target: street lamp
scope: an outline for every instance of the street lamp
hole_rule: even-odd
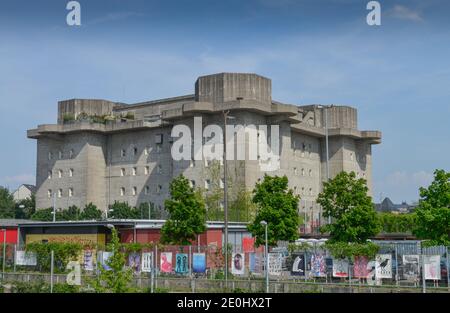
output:
[[[225,253],[225,286],[228,287],[228,202],[227,191],[228,187],[227,180],[227,160],[226,156],[227,136],[226,137],[227,131],[226,132],[227,124],[227,119],[236,119],[233,117],[228,115],[230,111],[223,111],[224,124],[223,133],[224,131],[223,140],[223,153],[224,175],[224,223],[225,233],[224,237]]]
[[[266,288],[266,293],[269,293],[269,281],[268,256],[268,223],[264,220],[259,223],[265,227],[265,270]]]
[[[324,110],[325,120],[325,126],[326,154],[326,174],[327,182],[328,182],[330,178],[329,169],[329,137],[328,118],[328,114],[327,112],[329,108],[333,107],[333,105],[319,105],[318,108]],[[329,216],[328,219],[328,224],[331,224],[331,216]]]

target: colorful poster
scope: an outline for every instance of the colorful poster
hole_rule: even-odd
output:
[[[151,272],[151,271],[153,267],[153,252],[143,252],[142,255],[141,271],[144,272]]]
[[[305,255],[303,254],[293,254],[292,257],[293,257],[293,261],[292,265],[291,272],[292,275],[305,276]]]
[[[21,251],[17,250],[16,253],[15,259],[15,263],[16,265],[27,266],[33,266],[37,265],[37,261],[36,254],[32,252]]]
[[[176,255],[175,272],[180,274],[184,274],[188,272],[188,255],[184,253],[177,253]]]
[[[392,255],[390,254],[378,254],[376,255],[375,266],[375,276],[377,279],[381,279],[386,278],[384,279],[392,278]]]
[[[130,253],[128,256],[128,265],[131,269],[132,268],[135,273],[139,273],[140,269],[140,264],[141,262],[139,253]]]
[[[282,269],[282,254],[280,253],[268,253],[268,263],[269,275],[281,275]]]
[[[255,253],[249,253],[249,268],[250,272],[255,273],[262,273],[263,271],[263,256],[261,253],[257,253],[253,252]]]
[[[94,251],[92,250],[84,250],[83,257],[83,266],[84,270],[89,271],[93,271],[94,269]]]
[[[311,276],[316,277],[325,277],[326,275],[326,266],[325,259],[323,254],[313,254],[311,257]]]
[[[169,273],[172,272],[172,252],[162,252],[160,256],[160,268],[161,272]]]
[[[420,260],[419,259],[419,255],[403,255],[402,262],[403,260],[403,278],[409,281],[415,281],[418,279],[419,275],[419,264]]]
[[[254,247],[255,239],[256,238],[246,237],[248,238],[243,238],[242,241],[243,252],[246,253],[256,252],[255,251]]]
[[[368,258],[365,256],[355,256],[354,267],[354,272],[353,276],[356,278],[367,278],[369,274],[368,265]]]
[[[193,272],[196,273],[204,273],[206,270],[206,257],[205,253],[193,253]]]
[[[243,253],[233,253],[232,256],[232,274],[237,275],[242,275],[244,274],[245,254]]]
[[[112,255],[112,252],[104,251],[100,251],[98,254],[99,261],[101,265],[102,265],[105,270],[109,270],[111,269],[109,265],[106,263]]]
[[[332,265],[333,273],[333,277],[348,277],[349,275],[348,270],[349,272],[349,264],[348,260],[344,259],[333,259],[333,267]]]
[[[425,280],[439,280],[441,279],[440,260],[440,255],[424,255],[423,257],[424,259]]]

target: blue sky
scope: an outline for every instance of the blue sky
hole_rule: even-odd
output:
[[[226,71],[258,73],[272,79],[274,100],[299,104],[319,103],[352,105],[359,109],[359,129],[375,129],[383,131],[383,143],[373,147],[374,197],[377,202],[381,195],[390,197],[396,202],[417,200],[419,186],[430,184],[434,168],[450,169],[450,60],[450,35],[449,2],[442,0],[414,1],[380,1],[382,11],[381,26],[371,27],[366,24],[366,1],[354,0],[262,0],[218,1],[214,0],[118,1],[81,0],[81,27],[69,27],[66,23],[66,0],[17,1],[0,0],[0,113],[2,149],[0,156],[0,184],[13,189],[22,183],[34,183],[36,156],[36,142],[26,138],[26,130],[41,124],[56,122],[57,101],[72,98],[101,98],[129,103],[193,93],[195,79],[200,75]]]

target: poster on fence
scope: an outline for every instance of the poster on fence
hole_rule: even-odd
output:
[[[381,278],[376,277],[376,261],[372,261],[374,260],[367,262],[367,269],[368,273],[367,278],[367,284],[370,285],[381,285],[382,283],[382,282]]]
[[[333,263],[332,267],[333,271],[333,277],[348,277],[349,275],[349,264],[348,260],[344,259],[333,259]]]
[[[172,252],[162,252],[160,256],[160,268],[161,272],[168,273],[172,272]]]
[[[111,270],[111,268],[107,263],[107,262],[112,255],[112,252],[102,251],[100,251],[98,257],[99,255],[99,261],[101,265],[102,265],[105,270]]]
[[[135,273],[139,273],[140,269],[140,264],[141,262],[139,253],[133,252],[135,253],[130,253],[128,256],[128,266],[133,269],[133,270]]]
[[[84,270],[89,271],[93,271],[94,269],[94,250],[84,250],[83,257],[83,266]]]
[[[245,254],[243,253],[233,253],[232,256],[232,274],[237,275],[242,275],[244,274]]]
[[[253,252],[255,253],[249,253],[249,268],[250,272],[255,273],[262,273],[263,271],[263,262],[262,255],[261,253],[257,253]]]
[[[326,275],[326,266],[325,259],[323,254],[317,253],[319,254],[313,254],[311,257],[311,276],[316,277],[325,277]]]
[[[185,253],[177,253],[176,255],[175,272],[180,274],[184,274],[188,272],[188,255]]]
[[[242,238],[242,242],[243,252],[246,253],[250,253],[255,251],[254,247],[255,239],[256,238],[248,237],[246,238]]]
[[[378,254],[376,255],[375,266],[375,277],[377,278],[384,279],[382,278],[387,279],[392,278],[392,255],[390,254]]]
[[[403,260],[403,278],[409,281],[415,281],[418,279],[419,275],[419,255],[403,255],[402,262]]]
[[[33,266],[37,265],[37,261],[36,254],[32,252],[20,251],[16,251],[15,263],[16,265],[29,266]]]
[[[141,271],[144,272],[151,272],[153,265],[153,252],[143,252],[142,255]]]
[[[424,259],[425,280],[439,280],[441,279],[440,260],[440,255],[424,255],[423,257]]]
[[[353,276],[356,278],[367,278],[367,277],[369,273],[367,266],[368,268],[368,258],[365,256],[355,256],[354,261],[354,272]]]
[[[304,276],[305,274],[305,255],[303,254],[294,254],[292,255],[293,261],[291,270],[291,274],[293,275]]]
[[[268,263],[269,275],[277,275],[275,276],[281,275],[282,269],[282,260],[283,262],[282,254],[280,253],[268,253]]]
[[[193,272],[196,273],[204,273],[206,270],[206,254],[204,253],[193,253]]]

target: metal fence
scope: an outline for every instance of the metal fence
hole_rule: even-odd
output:
[[[290,249],[286,246],[273,247],[269,248],[269,261],[267,267],[263,247],[237,247],[228,253],[229,263],[229,280],[246,280],[263,281],[267,268],[271,283],[287,282],[291,284],[300,283],[334,284],[368,286],[397,286],[414,287],[421,291],[427,288],[449,287],[449,247],[422,247],[420,241],[372,241],[380,247],[376,258],[372,260],[364,257],[343,260],[335,259],[324,247],[324,241],[308,240],[309,248],[301,250]],[[183,279],[224,279],[224,250],[215,246],[164,246],[159,248],[155,246],[144,250],[126,252],[126,266],[133,269],[135,279],[148,278],[152,275],[152,279],[166,278]],[[21,273],[49,273],[49,269],[40,263],[49,261],[26,253],[23,246],[7,245],[0,250],[0,262],[3,280],[6,274]],[[108,252],[93,247],[85,250],[74,260],[80,264],[83,275],[97,275],[99,266],[107,267]],[[54,273],[67,273],[66,265],[55,258],[53,266]]]

